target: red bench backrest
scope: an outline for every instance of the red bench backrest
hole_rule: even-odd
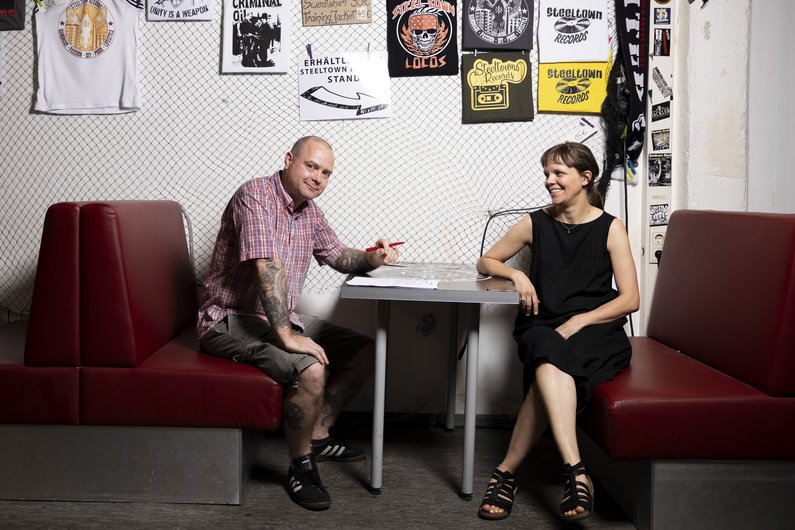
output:
[[[170,201],[120,201],[83,204],[80,219],[80,259],[82,364],[86,366],[136,366],[195,321],[196,305],[193,273],[189,258],[181,210],[178,203]]]
[[[708,365],[771,395],[778,396],[795,395],[795,215],[740,212],[698,211],[679,210],[672,215],[667,231],[647,329],[648,336]]]

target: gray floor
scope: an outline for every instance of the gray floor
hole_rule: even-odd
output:
[[[386,428],[383,492],[379,497],[369,494],[369,460],[356,463],[320,463],[321,475],[332,496],[332,509],[322,512],[308,512],[290,501],[284,488],[287,454],[283,438],[278,433],[268,437],[255,474],[248,483],[245,502],[242,506],[158,504],[0,501],[0,529],[86,528],[93,529],[161,528],[166,529],[237,528],[495,528],[595,528],[628,529],[635,528],[597,484],[595,513],[580,524],[562,522],[556,514],[562,491],[559,460],[551,440],[544,437],[518,473],[519,492],[512,515],[504,521],[483,521],[476,516],[480,498],[493,468],[500,458],[510,435],[510,430],[501,428],[478,428],[476,437],[475,500],[466,502],[459,497],[463,428],[449,433],[438,427],[388,421]],[[368,425],[349,425],[340,433],[366,448],[371,444]]]

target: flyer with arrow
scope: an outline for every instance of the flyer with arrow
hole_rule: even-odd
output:
[[[304,55],[298,59],[300,121],[387,118],[391,116],[391,103],[390,84],[386,52],[340,52],[323,55]]]

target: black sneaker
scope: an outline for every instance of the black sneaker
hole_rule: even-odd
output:
[[[317,462],[327,461],[350,462],[360,461],[365,458],[365,453],[363,449],[351,445],[329,436],[323,439],[311,441],[312,454]]]
[[[310,454],[293,460],[288,472],[288,491],[292,500],[304,508],[311,510],[325,510],[329,508],[331,504],[330,495],[321,480],[313,456]]]

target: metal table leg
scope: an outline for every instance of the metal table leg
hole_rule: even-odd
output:
[[[447,382],[447,395],[446,414],[445,429],[449,432],[454,430],[455,426],[456,390],[458,345],[459,331],[459,304],[451,303],[451,315],[450,328],[448,369]]]
[[[371,483],[370,492],[375,495],[381,494],[383,457],[384,423],[387,340],[389,321],[389,301],[378,300],[377,305],[377,325],[375,347],[374,394],[372,438]]]
[[[470,304],[469,330],[468,335],[467,351],[465,413],[464,454],[461,497],[466,500],[471,500],[473,492],[474,459],[475,441],[477,390],[480,306],[476,304]]]

